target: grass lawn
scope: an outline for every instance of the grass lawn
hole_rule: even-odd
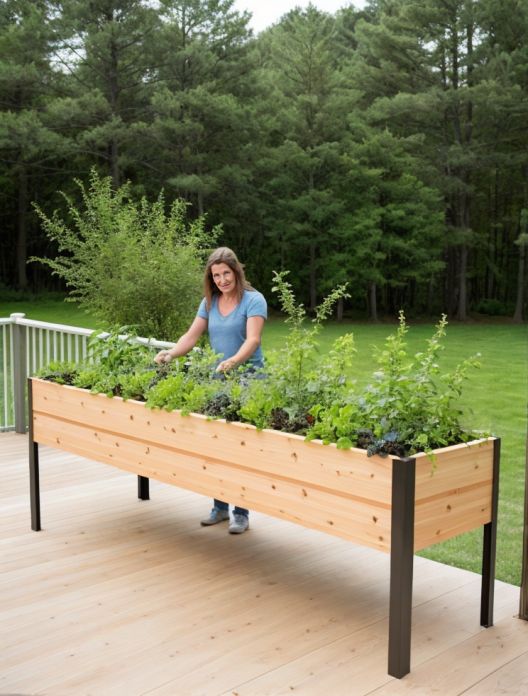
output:
[[[94,329],[98,328],[97,322],[89,315],[80,310],[76,304],[71,302],[67,302],[54,296],[33,301],[0,301],[0,317],[4,318],[9,317],[11,313],[25,313],[27,318],[36,320]]]
[[[465,421],[468,428],[483,430],[501,437],[502,445],[497,562],[497,578],[510,583],[520,585],[522,547],[525,452],[527,429],[528,369],[528,327],[524,325],[475,323],[465,324],[454,324],[448,326],[441,362],[441,368],[450,369],[464,358],[477,352],[481,354],[482,367],[474,371],[466,386],[463,403],[466,414]],[[327,325],[321,335],[321,351],[326,350],[337,336],[347,331],[353,333],[358,351],[353,372],[359,386],[366,384],[374,368],[373,345],[380,346],[386,336],[394,330],[396,324],[332,323]],[[48,299],[27,304],[22,302],[0,303],[0,317],[6,317],[12,312],[25,312],[29,318],[94,328],[98,325],[73,304]],[[480,572],[482,533],[478,530],[428,548],[419,554],[444,563]],[[263,339],[264,350],[281,347],[286,325],[279,319],[271,319],[266,326]],[[413,353],[423,349],[434,328],[432,324],[418,324],[412,327],[407,335],[410,349]]]

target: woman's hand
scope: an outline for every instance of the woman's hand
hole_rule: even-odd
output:
[[[171,350],[162,350],[154,357],[154,362],[158,364],[163,364],[170,363],[173,358],[173,356],[170,351]]]
[[[229,358],[220,362],[216,369],[216,372],[224,372],[228,371],[237,367],[237,362],[233,358]]]

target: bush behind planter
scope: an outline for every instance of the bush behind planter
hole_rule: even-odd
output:
[[[186,220],[187,203],[176,200],[166,213],[163,193],[152,204],[144,198],[138,202],[132,200],[128,183],[114,192],[110,178],[101,178],[92,170],[88,189],[78,180],[83,204],[80,209],[66,194],[67,214],[64,220],[56,211],[51,219],[36,207],[48,238],[58,244],[59,253],[55,259],[32,258],[50,267],[52,272],[64,279],[71,293],[71,298],[105,325],[132,326],[139,335],[156,337],[161,340],[169,340],[185,331],[201,298],[204,257],[215,243],[218,230],[206,231],[203,218],[190,222]]]
[[[213,418],[222,418],[250,423],[261,429],[270,428],[304,435],[309,439],[320,439],[325,443],[335,442],[339,448],[362,447],[372,454],[404,456],[476,439],[483,436],[462,427],[463,415],[458,403],[469,369],[479,365],[475,357],[464,360],[451,373],[441,374],[438,362],[447,323],[443,316],[423,351],[409,356],[405,339],[408,328],[402,313],[398,329],[377,352],[377,368],[370,383],[360,392],[347,375],[355,354],[352,334],[339,337],[328,354],[321,356],[316,338],[323,319],[344,288],[339,289],[322,306],[310,328],[303,323],[304,316],[283,274],[275,274],[275,289],[288,316],[289,331],[282,350],[268,352],[265,369],[249,375],[243,367],[231,374],[219,375],[213,372],[219,357],[209,349],[196,349],[188,356],[159,367],[153,365],[153,352],[128,340],[118,339],[116,333],[105,339],[93,339],[94,363],[81,366],[51,365],[40,373],[41,377],[107,394],[145,401],[149,407],[201,413]]]

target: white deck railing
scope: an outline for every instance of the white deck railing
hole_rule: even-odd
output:
[[[2,365],[0,388],[0,431],[13,430],[20,433],[26,432],[27,422],[27,377],[32,375],[51,361],[66,361],[77,364],[88,358],[88,338],[94,333],[91,329],[27,319],[24,313],[15,313],[6,318],[0,318],[0,361]],[[138,337],[137,342],[160,349],[173,346],[173,343]],[[101,338],[109,334],[101,333]]]

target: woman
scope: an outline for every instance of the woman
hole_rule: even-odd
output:
[[[216,368],[217,372],[225,372],[244,364],[252,368],[263,367],[263,356],[261,348],[261,336],[267,313],[267,306],[265,298],[249,284],[245,277],[243,267],[233,251],[226,247],[220,247],[211,254],[207,262],[204,277],[204,297],[199,307],[196,317],[188,330],[170,350],[161,350],[154,359],[159,364],[169,362],[174,358],[187,354],[195,345],[202,334],[207,330],[212,349],[223,358]],[[229,503],[215,499],[213,507],[208,517],[200,522],[204,526],[210,526],[229,519]],[[229,533],[234,534],[242,533],[249,528],[248,509],[235,507],[233,513],[233,519],[229,526]]]

